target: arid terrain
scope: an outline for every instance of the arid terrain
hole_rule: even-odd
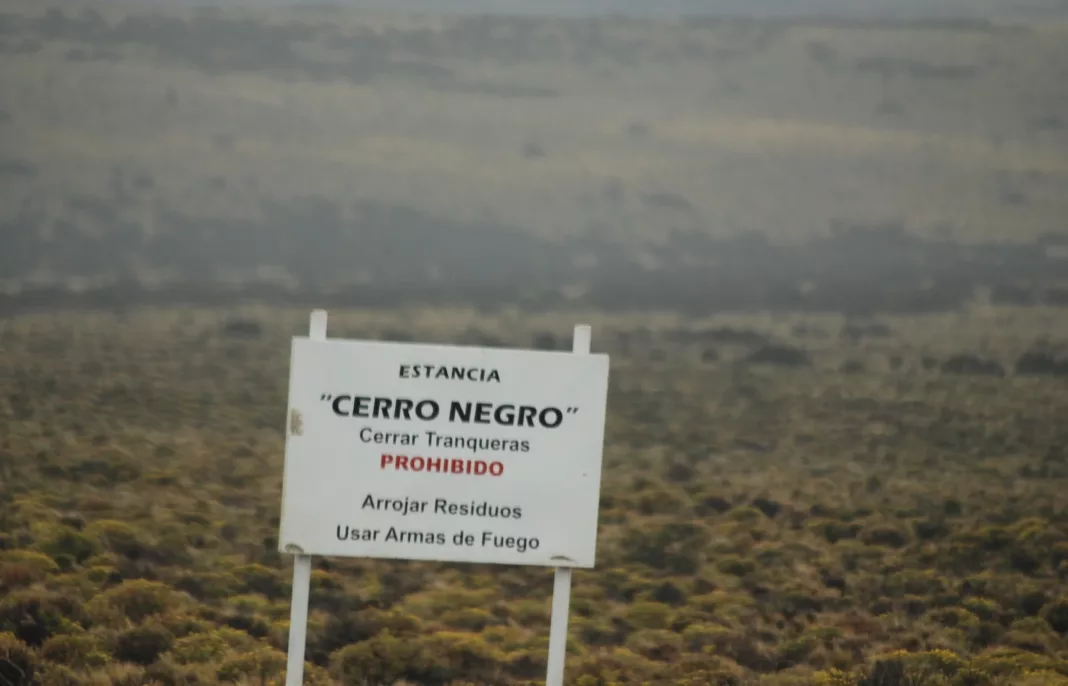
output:
[[[575,572],[568,684],[1068,684],[1068,392],[1068,360],[1055,364],[1034,349],[1036,331],[1064,342],[1068,321],[1054,312],[986,307],[951,315],[849,320],[840,317],[743,315],[710,318],[597,314],[483,315],[463,308],[333,312],[331,335],[566,349],[575,317],[594,326],[594,348],[613,354],[597,568]],[[0,333],[4,423],[0,446],[0,632],[0,656],[54,684],[177,684],[278,681],[284,668],[291,562],[276,550],[289,337],[307,331],[307,311],[261,307],[226,311],[193,310],[25,315],[6,320]],[[313,585],[307,673],[320,684],[517,684],[544,678],[552,573],[544,569],[317,559]],[[19,678],[0,660],[8,684],[38,683]]]
[[[612,354],[597,568],[574,573],[566,683],[747,686],[1068,686],[1068,23],[1008,24],[970,20],[413,16],[337,8],[208,9],[9,1],[0,13],[0,686],[283,684],[292,560],[276,552],[290,337],[306,333],[310,307],[329,307],[331,336],[567,350],[574,323],[593,325],[593,349]],[[544,680],[553,573],[540,569],[317,558],[311,594],[306,683],[515,686]]]

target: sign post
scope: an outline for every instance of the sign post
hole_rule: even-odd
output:
[[[563,681],[568,627],[572,572],[571,567],[557,567],[554,574],[554,583],[550,621],[550,635],[548,652],[546,686],[563,686]],[[586,325],[579,325],[574,328],[573,343],[573,354],[589,354],[591,343],[591,328]]]
[[[303,679],[304,658],[306,647],[306,635],[312,565],[311,556],[298,552],[294,557],[294,568],[292,582],[291,605],[287,659],[286,686],[301,686]],[[315,341],[325,341],[327,330],[327,311],[318,309],[310,315],[309,339]],[[287,436],[302,434],[300,415],[293,415],[291,409],[290,424]]]
[[[562,686],[572,569],[594,567],[609,364],[608,355],[590,353],[590,326],[576,326],[572,353],[513,349],[327,339],[325,310],[312,313],[309,336],[292,340],[279,550],[295,555],[286,685],[302,684],[312,555],[543,566],[555,568],[546,686]]]

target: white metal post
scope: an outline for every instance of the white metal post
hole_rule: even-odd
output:
[[[302,686],[305,654],[312,562],[312,555],[296,554],[294,558],[286,679],[286,686]],[[325,310],[314,310],[310,316],[309,339],[322,341],[326,340],[328,314]]]
[[[555,570],[550,625],[549,650],[548,654],[546,686],[563,686],[568,630],[569,610],[572,574],[572,569],[568,567],[557,567]],[[589,354],[591,345],[591,327],[587,325],[575,325],[573,337],[573,354]]]

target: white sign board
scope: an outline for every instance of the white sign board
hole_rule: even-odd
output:
[[[293,339],[279,547],[284,552],[314,555],[590,568],[594,567],[609,364],[607,355],[309,338]]]

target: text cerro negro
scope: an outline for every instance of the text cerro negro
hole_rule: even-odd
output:
[[[446,420],[454,422],[552,429],[561,426],[565,416],[577,413],[578,407],[559,408],[551,406],[541,407],[505,403],[497,405],[487,402],[473,402],[450,401]],[[438,401],[431,399],[416,400],[402,397],[380,397],[324,394],[319,397],[322,402],[329,402],[332,410],[337,416],[377,419],[434,421],[441,415],[442,407]]]

